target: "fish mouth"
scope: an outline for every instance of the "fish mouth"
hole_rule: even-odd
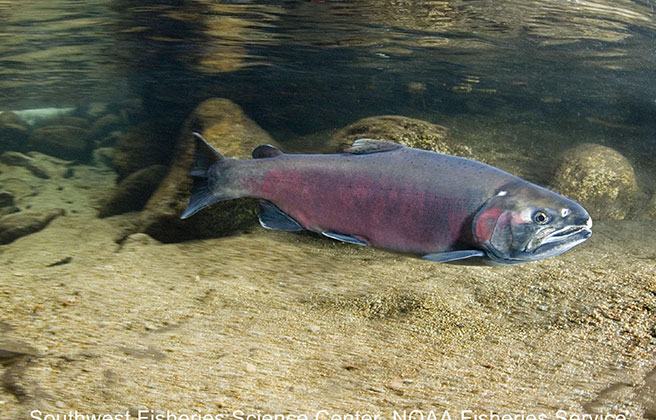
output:
[[[585,225],[572,225],[546,232],[539,232],[533,240],[531,240],[525,251],[534,255],[538,255],[543,258],[560,254],[581,243],[588,239],[592,235],[591,226],[591,221],[589,218]]]

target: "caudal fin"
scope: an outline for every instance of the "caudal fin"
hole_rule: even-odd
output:
[[[180,218],[185,219],[191,216],[205,207],[224,198],[216,196],[213,192],[210,184],[209,173],[209,169],[218,162],[224,160],[224,156],[217,151],[199,134],[195,132],[193,134],[196,139],[196,146],[193,164],[190,171],[190,175],[193,179],[193,184],[191,188],[188,205]]]

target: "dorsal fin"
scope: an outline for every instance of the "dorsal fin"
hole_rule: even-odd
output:
[[[274,146],[267,144],[261,145],[255,148],[252,153],[252,157],[255,159],[264,158],[270,158],[278,156],[283,154],[279,149]]]
[[[390,151],[398,149],[404,147],[401,144],[389,141],[384,140],[370,139],[366,138],[362,138],[354,141],[351,147],[345,149],[343,152],[353,154],[366,154]]]

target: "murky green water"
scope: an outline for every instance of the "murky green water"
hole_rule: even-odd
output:
[[[362,0],[358,1],[0,1],[0,355],[0,418],[24,419],[31,408],[53,413],[76,409],[101,413],[146,410],[207,413],[336,411],[378,413],[389,420],[393,409],[461,410],[554,415],[557,409],[655,419],[656,379],[652,357],[656,348],[656,245],[652,228],[656,217],[656,13],[651,0],[447,1]],[[226,140],[226,152],[237,155],[262,142],[275,142],[289,151],[321,151],[334,144],[337,131],[362,118],[394,114],[447,127],[449,147],[587,203],[594,219],[592,239],[560,257],[512,268],[468,268],[433,265],[396,255],[292,234],[263,232],[249,224],[248,233],[188,243],[176,240],[211,236],[183,228],[163,234],[147,223],[159,206],[165,220],[175,220],[175,204],[149,195],[176,171],[185,132],[204,127]],[[210,98],[227,98],[244,112],[224,101],[208,112],[217,122],[205,120],[197,106]],[[40,228],[29,235],[14,226],[24,222]],[[124,188],[108,207],[116,185]],[[149,168],[136,182],[130,175]],[[28,214],[17,223],[5,217]]]

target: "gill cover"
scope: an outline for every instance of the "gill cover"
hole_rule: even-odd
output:
[[[512,212],[506,208],[507,195],[507,191],[501,191],[488,200],[475,216],[473,223],[473,235],[477,243],[487,251],[489,257],[495,260],[500,259],[505,260],[510,259],[513,241],[512,224]]]

